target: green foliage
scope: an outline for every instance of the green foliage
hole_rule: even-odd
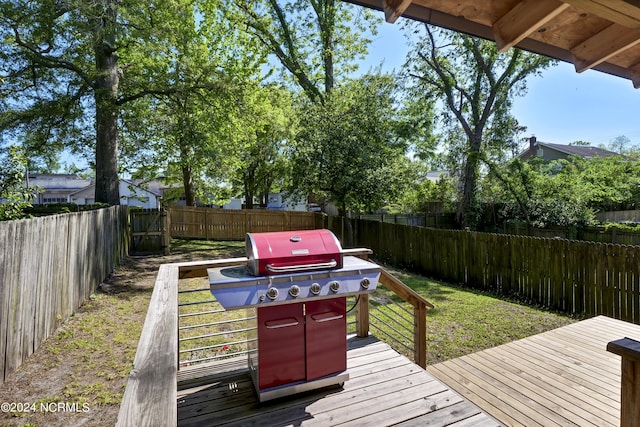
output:
[[[286,1],[266,0],[234,0],[238,15],[237,19],[245,23],[248,32],[263,45],[266,52],[275,56],[300,88],[315,102],[323,102],[326,96],[333,88],[338,78],[343,78],[356,69],[356,60],[365,57],[369,41],[363,34],[370,33],[375,34],[371,12],[345,2],[334,0],[290,0]]]
[[[298,119],[294,106],[291,93],[284,88],[273,85],[262,87],[255,85],[248,85],[238,105],[239,114],[232,118],[235,138],[237,142],[237,164],[233,178],[234,187],[244,194],[247,208],[252,208],[254,196],[261,196],[263,203],[270,192],[283,188],[290,164],[287,154],[287,146],[294,137]]]
[[[405,135],[406,127],[402,121],[402,114],[394,101],[394,82],[392,77],[369,75],[357,80],[353,80],[334,90],[323,104],[302,101],[302,107],[300,129],[291,153],[293,167],[291,187],[304,193],[325,197],[337,205],[342,214],[350,210],[357,212],[376,209],[390,202],[402,192],[410,162],[404,155],[407,146]]]
[[[425,172],[421,171],[417,171],[415,177],[409,184],[402,196],[401,202],[407,212],[413,213],[436,212],[454,212],[457,191],[455,178],[444,175],[441,175],[435,182],[427,178]]]
[[[35,197],[36,193],[35,188],[26,186],[26,181],[25,177],[26,171],[27,159],[22,149],[16,146],[12,146],[8,148],[6,156],[0,158],[0,221],[19,219],[23,217],[25,209],[31,206],[31,200]]]
[[[638,224],[610,223],[608,222],[603,224],[604,229],[605,231],[616,230],[630,232],[640,232],[640,224]]]
[[[501,168],[495,167],[491,172],[485,184],[485,194],[491,193],[491,201],[503,201],[505,205],[502,214],[504,218],[522,220],[533,226],[542,227],[551,225],[570,226],[590,225],[595,222],[595,212],[603,210],[628,209],[635,208],[640,201],[640,163],[620,157],[593,158],[589,159],[573,156],[566,160],[560,160],[545,162],[537,158],[529,162],[523,162],[517,159]]]
[[[156,96],[139,98],[132,101],[122,113],[122,149],[124,168],[138,178],[151,179],[162,175],[168,185],[180,183],[183,188],[170,190],[170,198],[177,199],[184,193],[188,204],[194,204],[197,198],[202,203],[221,203],[231,195],[228,183],[238,165],[237,155],[246,134],[244,125],[252,122],[244,105],[250,104],[249,98],[258,87],[254,81],[259,81],[260,67],[265,58],[245,32],[240,30],[224,3],[215,1],[181,3],[180,13],[168,18],[173,28],[166,30],[170,34],[155,44],[153,39],[134,52],[136,58],[135,65],[141,73],[147,69],[154,70],[153,83],[163,90],[149,91]],[[140,81],[138,90],[143,91],[150,82]]]

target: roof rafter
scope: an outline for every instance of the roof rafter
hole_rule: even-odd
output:
[[[390,23],[394,23],[405,11],[411,4],[413,0],[383,0],[383,6],[385,17],[386,22]]]
[[[614,56],[640,43],[640,30],[631,29],[614,23],[609,26],[602,31],[587,39],[570,50],[575,57],[574,64],[577,72],[579,73],[594,67]]]
[[[494,23],[492,27],[498,49],[503,52],[514,46],[569,7],[570,5],[557,0],[525,0],[518,3],[502,17]]]
[[[577,8],[584,11],[604,18],[610,21],[627,27],[640,29],[640,9],[630,1],[620,0],[562,0]]]

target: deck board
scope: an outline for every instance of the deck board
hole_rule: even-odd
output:
[[[324,389],[263,403],[258,402],[248,371],[241,360],[231,361],[224,369],[219,369],[216,364],[189,367],[180,371],[178,377],[178,426],[220,425],[229,426],[346,425],[401,425],[405,426],[452,425],[463,427],[467,425],[498,426],[498,422],[429,373],[373,337],[361,339],[350,336],[348,341],[347,364],[350,378],[342,388],[335,386]]]
[[[576,426],[619,426],[620,410],[620,382],[621,362],[619,357],[606,351],[607,342],[626,337],[640,339],[640,326],[603,316],[599,316],[497,347],[430,366],[426,370],[506,426]],[[464,422],[473,422],[472,417]]]

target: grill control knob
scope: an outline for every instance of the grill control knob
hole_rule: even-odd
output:
[[[330,290],[334,293],[336,293],[339,291],[340,287],[340,283],[337,281],[333,281],[329,283]]]
[[[368,278],[363,278],[360,283],[361,287],[364,289],[368,289],[371,282],[370,281]]]
[[[319,283],[313,283],[310,287],[310,292],[314,295],[319,295],[321,291],[321,287]]]
[[[294,298],[295,298],[299,295],[300,291],[300,290],[299,286],[295,285],[292,285],[289,290],[289,295]]]
[[[274,300],[277,298],[278,294],[279,293],[277,288],[271,287],[267,289],[266,296],[272,300]]]

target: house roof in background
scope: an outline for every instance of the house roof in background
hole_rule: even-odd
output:
[[[345,0],[352,3],[384,11],[387,22],[394,22],[398,17],[403,16],[441,27],[495,41],[499,49],[504,51],[513,46],[574,64],[577,72],[594,69],[631,80],[635,88],[640,88],[640,6],[638,0],[460,0],[454,1],[426,0]]]
[[[549,143],[538,141],[535,143],[539,146],[551,148],[569,155],[578,155],[582,157],[588,158],[599,157],[610,157],[619,155],[619,154],[608,150],[597,147],[590,146],[576,145],[568,145]]]
[[[41,187],[48,190],[75,190],[83,188],[92,183],[92,180],[83,178],[74,174],[40,174],[28,173],[29,185]]]
[[[539,148],[548,148],[567,155],[576,155],[585,158],[596,158],[594,157],[602,158],[606,157],[619,156],[619,154],[599,147],[579,145],[568,145],[551,143],[539,141],[535,141],[534,144],[535,151]],[[516,157],[525,160],[536,156],[536,152],[531,150],[531,146],[530,146]]]

